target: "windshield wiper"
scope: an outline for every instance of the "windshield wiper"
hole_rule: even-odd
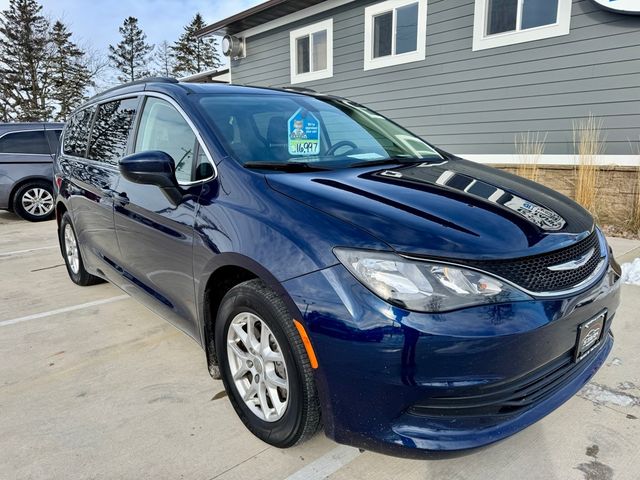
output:
[[[353,168],[393,164],[421,163],[422,159],[408,158],[399,158],[395,157],[397,158],[392,158],[376,160],[356,162],[349,165],[348,168]]]
[[[258,169],[273,170],[289,172],[320,171],[329,170],[328,168],[318,166],[310,163],[302,162],[257,162],[247,162],[243,164],[243,167],[249,169]]]

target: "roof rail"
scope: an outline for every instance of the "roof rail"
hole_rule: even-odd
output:
[[[317,91],[310,88],[302,87],[286,86],[281,88],[283,89],[281,90],[286,90],[303,93],[317,93]]]
[[[108,89],[97,94],[90,98],[89,101],[100,97],[104,95],[118,90],[126,87],[149,83],[168,83],[175,84],[180,82],[177,79],[169,77],[147,77],[141,79],[121,84],[114,87]]]
[[[179,83],[179,80],[175,78],[171,77],[154,76],[152,77],[148,77],[132,82],[131,82],[127,84],[144,83]]]

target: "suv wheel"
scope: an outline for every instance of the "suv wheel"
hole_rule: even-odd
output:
[[[53,189],[52,184],[42,181],[26,183],[18,188],[14,195],[12,203],[14,211],[23,219],[34,222],[48,220],[52,219],[54,215],[54,206]]]
[[[248,429],[260,439],[276,447],[285,448],[307,440],[320,429],[320,409],[311,366],[303,343],[290,315],[280,297],[260,280],[256,279],[240,284],[230,290],[223,299],[217,315],[215,330],[216,351],[220,360],[223,381],[234,409]]]
[[[102,283],[102,279],[87,272],[85,269],[76,235],[69,214],[65,212],[61,220],[59,231],[59,240],[61,251],[65,261],[66,266],[69,276],[74,283],[81,286],[87,286]]]

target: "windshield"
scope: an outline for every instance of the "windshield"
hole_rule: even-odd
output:
[[[198,102],[230,155],[247,167],[262,163],[266,166],[306,164],[324,168],[340,168],[372,162],[429,160],[442,158],[433,148],[419,138],[378,114],[370,110],[346,100],[331,98],[321,99],[308,96],[288,94],[258,94],[240,95],[211,94],[200,96]]]

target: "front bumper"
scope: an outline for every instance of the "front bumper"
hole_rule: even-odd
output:
[[[316,379],[322,403],[326,435],[339,442],[385,453],[408,456],[424,453],[434,456],[483,446],[505,438],[542,418],[573,396],[603,364],[614,343],[609,327],[619,303],[619,280],[612,268],[586,292],[566,297],[472,307],[452,312],[433,314],[410,312],[386,303],[367,290],[341,264],[285,282],[284,286],[301,313],[319,362]],[[607,312],[605,327],[598,347],[579,363],[573,363],[578,326],[603,311]]]

